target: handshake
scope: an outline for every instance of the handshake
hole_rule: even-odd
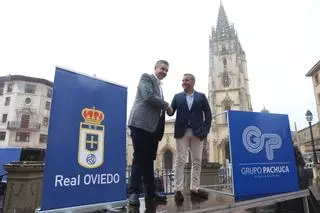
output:
[[[166,110],[166,112],[168,116],[172,116],[174,114],[173,109],[170,105]]]

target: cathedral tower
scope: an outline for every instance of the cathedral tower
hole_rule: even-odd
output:
[[[233,24],[230,25],[222,3],[220,5],[216,28],[212,27],[212,31],[209,40],[209,74],[208,97],[213,116],[213,122],[210,134],[208,138],[209,152],[209,161],[224,163],[229,154],[227,120],[224,111],[231,109],[231,110],[252,111],[251,100],[249,91],[248,80],[246,56],[238,38],[238,36]]]

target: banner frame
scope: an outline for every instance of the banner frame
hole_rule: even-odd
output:
[[[127,200],[123,200],[121,201],[116,201],[104,203],[92,204],[88,205],[78,206],[63,208],[48,210],[43,210],[42,212],[41,208],[36,209],[35,213],[83,213],[92,212],[105,209],[109,211],[110,210],[111,211],[114,209],[119,208],[123,208],[127,205],[128,201]]]
[[[45,210],[41,210],[41,206],[42,200],[41,198],[40,206],[35,210],[35,213],[84,213],[102,210],[115,211],[118,209],[126,208],[128,204],[128,200],[126,199],[114,201],[99,203],[85,205],[77,206],[72,206],[68,207],[60,208]],[[100,78],[98,78],[94,75],[88,75],[88,74],[72,70],[71,69],[60,66],[55,66],[55,70],[59,69],[68,72],[75,74],[80,75],[97,80],[123,88],[127,90],[128,86],[117,83]],[[44,180],[41,182],[44,183]],[[52,100],[51,103],[52,105]]]

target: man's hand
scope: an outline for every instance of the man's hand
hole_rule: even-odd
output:
[[[205,136],[198,136],[198,137],[202,142],[205,138]]]
[[[173,110],[171,106],[169,106],[166,111],[169,116],[173,115]]]

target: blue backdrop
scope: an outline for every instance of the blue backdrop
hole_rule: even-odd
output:
[[[56,68],[50,117],[47,150],[45,165],[42,203],[41,210],[45,210],[125,200],[126,198],[126,138],[126,122],[127,88],[59,68]]]
[[[240,200],[287,192],[299,190],[295,158],[288,117],[287,115],[236,111],[228,111],[228,118],[230,141],[231,159],[233,174],[233,179],[235,199]]]

